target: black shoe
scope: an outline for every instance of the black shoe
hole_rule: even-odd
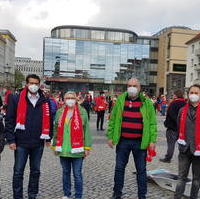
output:
[[[166,158],[163,158],[158,160],[162,161],[160,162],[167,163],[171,163],[171,160]]]
[[[106,129],[101,128],[101,131],[104,131]]]
[[[109,199],[121,199],[121,196],[117,195],[114,193],[113,193],[112,197]]]
[[[98,127],[97,130],[98,131],[99,131]]]
[[[121,196],[113,196],[109,199],[121,199]]]

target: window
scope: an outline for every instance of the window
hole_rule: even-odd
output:
[[[177,86],[177,82],[175,81],[172,82],[173,87],[176,87]]]
[[[173,71],[180,72],[186,72],[186,64],[173,64]]]
[[[158,60],[156,59],[151,59],[150,62],[152,64],[157,64],[158,62]]]
[[[197,78],[200,79],[200,72],[197,73]]]
[[[195,60],[191,59],[191,64],[192,68],[194,65],[194,61]]]
[[[192,55],[194,52],[194,43],[192,46]]]
[[[192,83],[193,79],[193,73],[191,73],[190,76],[190,80]]]
[[[114,41],[115,39],[115,32],[107,32],[107,39],[110,40]]]
[[[91,38],[94,39],[104,40],[104,38],[105,32],[103,31],[92,31],[91,34]]]

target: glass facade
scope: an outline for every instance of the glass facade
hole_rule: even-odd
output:
[[[134,32],[130,31],[121,30],[121,32],[119,31],[120,29],[118,31],[114,29],[96,28],[92,29],[92,27],[91,26],[88,30],[87,27],[77,28],[79,27],[59,27],[54,29],[51,32],[51,37],[54,38],[65,38],[63,39],[70,38],[92,40],[114,41],[117,42],[132,42],[136,41],[137,36]]]
[[[157,44],[151,37],[139,37],[134,32],[125,30],[87,27],[61,27],[63,26],[54,28],[51,32],[51,37],[44,38],[44,54],[43,59],[44,63],[44,77],[49,79],[50,78],[54,79],[54,83],[57,89],[59,87],[55,80],[60,78],[59,83],[62,88],[67,87],[67,86],[62,80],[67,78],[71,80],[71,85],[76,85],[76,90],[80,86],[73,82],[84,82],[80,80],[85,80],[85,86],[88,89],[95,89],[104,88],[106,84],[116,88],[113,90],[118,90],[122,85],[126,85],[126,81],[131,77],[136,77],[140,80],[142,85],[148,87],[151,81],[155,82],[155,74],[150,72],[151,68],[156,69],[157,64],[152,62],[151,55],[157,53]],[[72,81],[73,78],[77,81]]]
[[[145,44],[129,43],[131,44],[104,42],[91,41],[75,40],[64,39],[44,38],[44,76],[52,77],[52,76],[75,77],[101,79],[105,80],[105,82],[110,82],[113,80],[125,80],[131,76],[136,75],[138,67],[140,72],[144,65],[142,65],[149,56],[149,44]]]

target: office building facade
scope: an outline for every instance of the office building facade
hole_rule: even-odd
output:
[[[158,56],[158,39],[153,37],[142,37],[131,31],[122,29],[104,28],[81,26],[59,26],[51,30],[51,37],[44,38],[44,54],[43,59],[44,65],[44,69],[43,73],[47,83],[51,85],[54,90],[61,90],[90,91],[121,92],[125,90],[127,81],[130,77],[136,77],[140,80],[144,90],[153,94],[155,93],[156,85],[157,58],[156,53]]]
[[[176,26],[172,27],[169,27],[162,30],[153,36],[158,37],[159,41],[159,50],[158,59],[157,82],[157,95],[161,94],[165,94],[169,96],[172,96],[174,91],[178,89],[184,90],[185,86],[186,73],[187,57],[187,47],[186,42],[191,39],[198,33],[200,32],[200,31],[191,29],[186,27],[181,27]]]
[[[15,69],[21,72],[24,76],[25,77],[30,74],[34,74],[38,75],[42,80],[43,76],[43,61],[39,60],[32,60],[31,58],[21,57],[16,57],[15,60]]]
[[[0,84],[6,86],[12,86],[14,83],[14,71],[15,53],[15,47],[16,39],[12,33],[8,30],[0,30],[0,71],[1,79]]]

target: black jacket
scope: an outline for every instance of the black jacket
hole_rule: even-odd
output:
[[[5,132],[7,141],[9,144],[14,143],[18,144],[17,145],[17,146],[28,147],[35,147],[39,146],[44,143],[44,140],[41,140],[40,137],[42,130],[42,104],[46,102],[50,104],[49,99],[45,98],[41,91],[39,89],[39,94],[40,96],[37,102],[35,108],[29,100],[27,96],[26,98],[27,104],[27,110],[25,126],[25,130],[22,130],[18,129],[14,132],[15,130],[17,114],[17,107],[19,99],[19,95],[12,95],[9,99],[8,107],[5,120]],[[52,137],[53,133],[53,119],[51,109],[49,105],[50,111],[50,137]]]
[[[181,108],[187,103],[181,98],[179,99],[177,99],[172,102],[169,106],[167,112],[166,120],[164,122],[165,127],[169,129],[171,129],[175,131],[177,131],[177,119],[180,108]]]

